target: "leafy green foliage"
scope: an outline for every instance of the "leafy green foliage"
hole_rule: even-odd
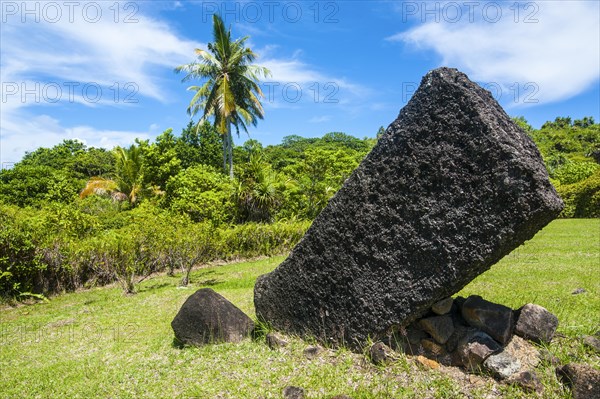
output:
[[[561,185],[566,184],[573,184],[584,180],[593,175],[596,171],[600,170],[600,165],[592,161],[584,161],[576,162],[569,160],[565,160],[561,165],[553,170],[551,177],[559,181]]]
[[[266,147],[262,152],[264,159],[271,164],[274,170],[290,178],[284,193],[283,205],[278,213],[278,218],[298,218],[312,220],[323,209],[327,202],[337,191],[374,145],[377,140],[366,138],[362,140],[339,132],[327,133],[323,138],[303,138],[299,136],[285,136],[281,145]]]
[[[176,137],[172,133],[172,129],[168,129],[156,138],[155,142],[144,147],[143,152],[143,187],[150,187],[154,186],[164,190],[169,178],[176,175],[182,170],[181,161],[178,156],[176,149],[177,141]]]
[[[31,232],[24,224],[22,218],[22,212],[19,208],[0,204],[0,295],[5,297],[17,295],[19,292],[32,290],[34,285],[34,280],[39,271],[43,269],[44,265],[40,263],[36,248],[35,243],[31,236]]]
[[[22,207],[27,206],[41,206],[42,203],[54,201],[65,202],[73,201],[77,195],[79,188],[83,181],[68,175],[64,170],[58,169],[54,169],[50,166],[38,165],[17,164],[14,168],[0,171],[0,197],[4,202],[17,205]]]
[[[575,125],[571,123],[571,118],[567,118],[557,117],[554,122],[546,122],[540,130],[534,130],[531,135],[543,156],[547,164],[550,173],[552,174],[554,168],[558,167],[568,160],[577,162],[584,161],[594,161],[592,155],[594,151],[600,149],[600,124],[590,124],[594,118],[583,118],[587,122],[582,122]]]
[[[114,153],[103,148],[94,148],[92,147],[83,152],[77,154],[72,165],[73,171],[86,177],[103,176],[112,176],[114,173],[116,159]]]
[[[216,225],[218,225],[232,221],[234,216],[233,192],[234,188],[232,182],[224,175],[205,165],[197,165],[181,172],[167,183],[164,201],[165,206],[177,213],[187,215],[196,222],[209,221]]]
[[[552,181],[565,204],[565,208],[562,213],[561,217],[598,217],[600,210],[600,188],[597,177],[600,172],[600,124],[595,124],[593,117],[585,117],[579,120],[572,121],[570,117],[558,117],[552,122],[546,122],[540,130],[531,129],[529,134],[533,138],[541,153]],[[523,117],[521,122],[526,123]]]
[[[147,143],[142,142],[138,142],[127,148],[117,147],[114,150],[116,160],[115,167],[115,178],[114,180],[117,185],[119,191],[126,195],[132,205],[138,201],[138,197],[142,194],[144,178],[144,151],[143,147],[147,147]]]
[[[359,163],[363,155],[351,149],[331,149],[318,147],[305,150],[299,163],[286,166],[283,171],[294,179],[297,184],[296,207],[295,211],[300,212],[299,216],[308,219],[313,219],[324,208],[328,201],[342,185]]]
[[[575,218],[600,218],[600,166],[594,174],[587,178],[572,184],[565,184],[557,187],[557,191],[565,203],[565,207],[561,215],[562,217]]]
[[[311,223],[306,221],[299,222],[278,222],[271,224],[247,223],[223,231],[224,236],[223,240],[226,244],[225,250],[220,256],[225,259],[238,258],[246,258],[260,256],[271,256],[275,254],[280,254],[291,250],[296,243],[300,240],[309,227]]]
[[[196,124],[190,121],[177,140],[175,148],[177,155],[181,162],[181,166],[183,169],[200,164],[210,166],[218,170],[222,165],[222,137],[207,120],[202,123]]]
[[[238,181],[235,192],[235,197],[238,210],[238,220],[242,222],[252,221],[257,222],[272,222],[276,214],[282,205],[285,198],[285,192],[289,179],[281,173],[274,171],[270,164],[266,163],[257,149],[247,151],[251,154],[249,160],[239,168]]]
[[[62,170],[70,176],[82,179],[97,176],[103,176],[112,174],[114,170],[115,159],[113,153],[101,148],[87,148],[82,142],[75,140],[66,140],[50,149],[46,148],[40,148],[25,155],[19,164],[22,166],[45,166],[55,170]]]
[[[173,245],[168,248],[172,254],[172,262],[181,270],[182,274],[181,286],[187,286],[190,281],[190,274],[193,267],[198,264],[203,264],[217,258],[221,255],[224,242],[222,240],[222,231],[216,228],[210,223],[204,223],[200,224],[191,224],[179,227],[174,230],[172,235],[175,239]]]
[[[20,163],[23,165],[38,166],[47,166],[54,169],[72,169],[73,164],[77,156],[85,151],[85,146],[81,141],[73,140],[64,140],[62,143],[55,146],[51,149],[45,148],[40,148],[25,155]]]

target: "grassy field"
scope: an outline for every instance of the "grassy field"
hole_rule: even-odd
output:
[[[309,344],[293,337],[290,346],[280,351],[272,351],[259,339],[238,344],[225,344],[179,349],[174,344],[170,323],[185,299],[199,287],[212,287],[254,318],[252,291],[256,277],[275,268],[285,258],[277,257],[265,260],[199,269],[192,273],[192,286],[187,289],[176,288],[180,277],[160,276],[143,282],[135,296],[124,296],[118,286],[99,288],[54,297],[47,303],[0,309],[0,398],[281,398],[283,388],[289,384],[304,387],[308,398],[328,398],[342,393],[355,398],[530,398],[518,388],[496,383],[492,380],[465,376],[448,369],[425,370],[410,358],[401,355],[398,361],[385,368],[373,366],[362,355],[343,350],[328,350],[313,360],[306,359],[302,351]],[[543,230],[532,240],[512,253],[461,291],[460,295],[478,294],[489,300],[516,308],[530,301],[544,306],[560,318],[559,336],[548,348],[564,362],[586,362],[600,369],[600,358],[585,349],[579,342],[578,336],[600,330],[600,220],[591,220],[557,220]],[[555,379],[552,366],[543,366],[537,371],[545,386],[544,398],[570,398],[569,393]],[[585,293],[572,295],[576,288],[586,289]]]

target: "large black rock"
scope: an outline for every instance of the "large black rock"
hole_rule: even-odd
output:
[[[254,323],[247,315],[225,298],[210,288],[205,288],[197,291],[186,300],[171,323],[177,341],[183,344],[195,346],[224,342],[239,342],[254,331]]]
[[[469,80],[467,76],[455,69],[441,68],[429,72],[422,80],[420,87],[374,148],[331,200],[287,259],[274,271],[259,278],[255,287],[255,305],[258,316],[281,330],[302,335],[311,335],[324,342],[358,348],[368,337],[376,339],[389,332],[394,326],[403,325],[420,316],[434,303],[455,293],[537,232],[559,214],[563,205],[550,182],[541,157],[533,142],[515,124],[488,92]]]

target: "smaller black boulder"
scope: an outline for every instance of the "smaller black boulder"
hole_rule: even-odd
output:
[[[201,346],[207,344],[223,342],[239,342],[253,331],[255,325],[249,317],[225,298],[210,288],[205,288],[197,291],[186,300],[171,323],[176,339],[183,344],[195,346]]]

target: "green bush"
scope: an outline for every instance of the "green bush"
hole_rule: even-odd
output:
[[[35,279],[44,268],[44,264],[40,261],[31,232],[24,226],[22,218],[22,213],[17,207],[0,204],[0,297],[13,297],[22,292],[33,291]]]
[[[559,181],[561,185],[565,184],[567,185],[576,183],[584,180],[593,175],[596,171],[600,170],[600,165],[594,162],[590,161],[577,162],[571,161],[567,161],[554,170],[550,177]]]
[[[0,198],[3,202],[17,205],[22,207],[29,206],[39,206],[44,203],[49,202],[68,202],[72,201],[76,198],[79,191],[83,186],[83,181],[74,178],[68,175],[65,171],[53,169],[47,166],[16,165],[13,169],[8,169],[0,171]]]
[[[168,248],[171,256],[170,260],[174,266],[180,269],[183,275],[180,285],[187,286],[189,282],[189,278],[191,270],[196,265],[206,263],[217,258],[222,251],[223,246],[222,235],[222,231],[215,227],[210,223],[195,223],[197,224],[180,225],[175,228],[172,235],[173,238],[172,243]]]
[[[594,174],[586,179],[577,183],[565,185],[558,185],[557,190],[566,205],[560,217],[571,218],[587,218],[591,217],[596,218],[600,217],[600,168],[598,168]]]
[[[246,258],[260,256],[270,256],[283,253],[292,249],[295,245],[302,237],[312,222],[301,221],[299,222],[280,222],[269,224],[248,223],[236,226],[223,232],[224,236],[223,238],[225,251],[221,254],[224,259],[236,258]]]
[[[164,204],[176,213],[188,215],[192,220],[198,222],[209,221],[216,225],[227,223],[233,220],[235,209],[233,198],[234,187],[229,178],[209,167],[204,165],[198,165],[186,169],[170,179],[166,186]]]
[[[120,228],[126,225],[129,217],[129,213],[124,211],[130,210],[130,203],[127,201],[115,201],[109,198],[97,195],[91,195],[82,199],[78,198],[75,202],[75,206],[83,213],[92,216],[96,218],[98,224],[98,228],[102,230],[114,228]]]

